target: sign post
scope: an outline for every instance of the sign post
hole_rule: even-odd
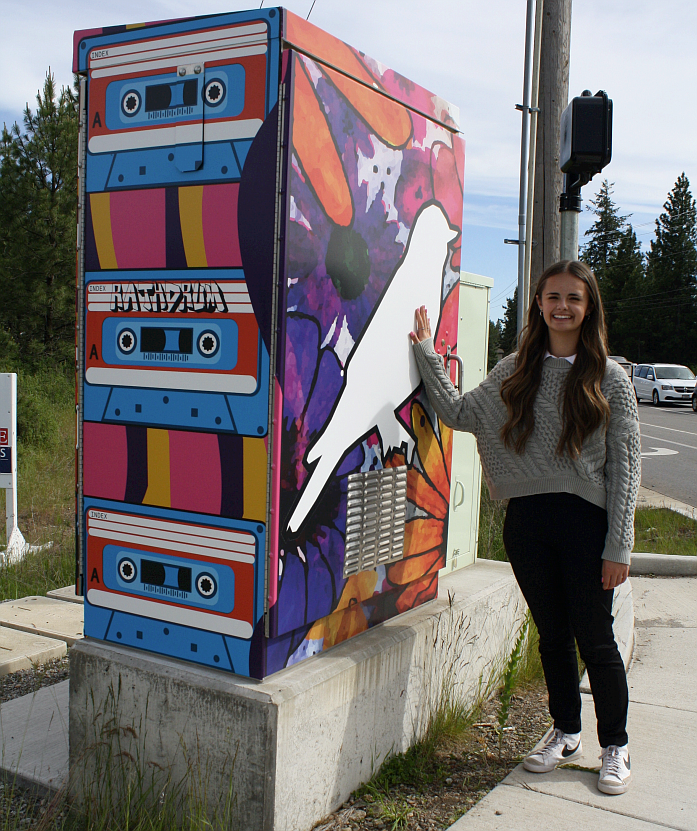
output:
[[[17,378],[16,373],[0,373],[0,487],[6,490],[6,526],[7,544],[3,560],[7,564],[21,560],[26,551],[26,542],[17,524],[17,473],[16,428]]]

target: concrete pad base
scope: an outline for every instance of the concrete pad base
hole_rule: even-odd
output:
[[[70,646],[83,637],[83,610],[80,605],[40,596],[32,596],[0,604],[0,626],[62,640]]]
[[[80,604],[84,604],[84,597],[75,594],[75,586],[72,584],[65,587],[52,590],[47,592],[46,596],[53,599],[67,601]]]
[[[632,578],[636,626],[644,628],[649,627],[697,627],[697,578],[666,579]]]
[[[246,831],[306,831],[346,800],[349,794],[373,775],[387,756],[406,749],[427,727],[429,719],[444,698],[472,706],[497,680],[514,643],[526,608],[508,564],[480,560],[473,566],[441,579],[439,599],[259,682],[89,639],[71,648],[70,699],[70,731],[71,787],[76,795],[104,772],[89,752],[101,742],[119,740],[118,750],[171,773],[176,782],[186,775],[189,761],[205,772],[209,800],[215,801],[232,787],[236,801],[235,823]]]
[[[68,652],[65,642],[32,634],[17,631],[0,626],[0,677],[21,670],[30,669],[34,666],[62,657]]]
[[[0,704],[0,774],[11,782],[43,790],[57,790],[66,782],[68,774],[68,721],[69,681],[64,681],[55,685],[43,688],[34,693]]]

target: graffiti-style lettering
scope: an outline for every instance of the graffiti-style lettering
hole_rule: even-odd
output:
[[[175,313],[187,314],[191,313],[208,315],[217,313],[226,314],[230,311],[223,288],[217,283],[172,283],[156,282],[149,284],[113,284],[111,311],[117,313],[145,312],[154,314]]]

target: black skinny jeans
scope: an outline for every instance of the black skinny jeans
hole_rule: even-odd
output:
[[[539,632],[539,648],[549,695],[549,708],[555,727],[567,733],[576,733],[581,731],[581,703],[575,642],[587,667],[596,712],[598,736],[601,747],[627,744],[626,724],[628,704],[628,692],[625,669],[614,639],[612,610],[613,590],[603,590],[601,581],[602,555],[607,529],[607,512],[576,495],[566,493],[549,493],[510,499],[503,529],[503,541],[516,578]]]

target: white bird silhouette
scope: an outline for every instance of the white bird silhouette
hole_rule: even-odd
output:
[[[448,253],[447,245],[460,233],[450,227],[443,211],[437,204],[432,203],[421,209],[412,226],[405,254],[360,338],[355,344],[344,367],[344,385],[333,412],[321,433],[307,452],[306,465],[317,463],[307,480],[288,524],[289,531],[294,534],[303,523],[347,449],[375,428],[379,430],[384,453],[390,447],[399,446],[406,435],[394,412],[417,387],[421,381],[408,333],[414,327],[414,309],[425,302],[427,309],[440,310],[443,272]]]

